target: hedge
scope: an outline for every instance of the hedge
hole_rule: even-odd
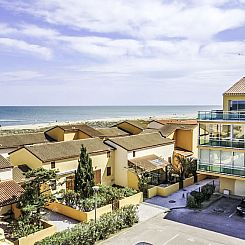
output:
[[[73,244],[80,245],[90,245],[95,244],[96,241],[103,240],[107,238],[111,235],[125,228],[133,226],[133,224],[138,222],[137,207],[132,205],[130,205],[116,211],[102,215],[99,220],[95,224],[94,220],[90,221],[86,223],[81,223],[77,225],[70,229],[61,232],[55,233],[55,234],[40,241],[35,243],[35,245],[75,245]]]

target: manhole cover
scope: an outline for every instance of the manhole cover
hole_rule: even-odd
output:
[[[169,203],[176,203],[176,201],[174,200],[170,200]]]

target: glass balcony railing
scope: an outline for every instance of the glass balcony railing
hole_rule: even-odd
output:
[[[229,111],[217,110],[213,110],[211,111],[199,111],[198,114],[198,119],[201,120],[228,120],[241,121],[245,121],[245,111]]]
[[[245,149],[245,141],[243,140],[225,140],[209,139],[205,139],[199,138],[199,145],[204,146],[204,145],[208,146],[225,147],[236,148]]]
[[[228,165],[220,164],[215,164],[201,163],[199,160],[198,165],[198,170],[201,171],[211,172],[223,174],[228,175],[232,175],[241,177],[245,177],[245,167],[232,166]]]

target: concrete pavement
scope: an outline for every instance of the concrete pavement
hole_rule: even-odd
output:
[[[156,196],[152,198],[144,200],[146,201],[144,202],[171,209],[174,208],[182,208],[186,206],[187,193],[189,193],[194,190],[198,190],[198,188],[203,186],[209,183],[212,184],[214,180],[216,187],[218,184],[218,179],[213,180],[209,179],[204,179],[206,180],[203,180],[190,186],[184,188],[168,196],[169,197]]]
[[[119,233],[104,241],[99,243],[99,245],[135,245],[140,242],[146,242],[150,243],[154,245],[194,245],[241,245],[245,243],[244,240],[242,240],[217,233],[210,231],[171,221],[163,219],[162,213],[144,222],[142,222],[134,226]]]

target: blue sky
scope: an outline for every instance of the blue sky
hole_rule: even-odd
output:
[[[0,105],[145,105],[222,104],[222,93],[235,82],[245,75],[245,0],[181,0],[172,1],[154,0],[26,0],[14,1],[0,0]]]

